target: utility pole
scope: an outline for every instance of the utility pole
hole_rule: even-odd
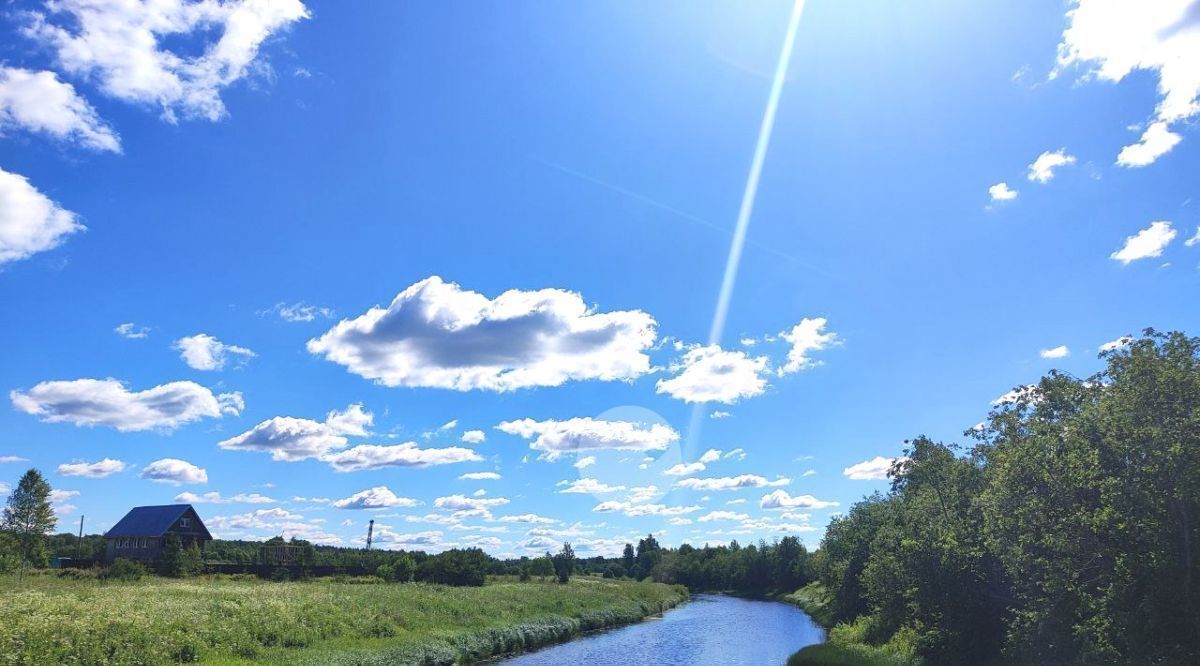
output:
[[[80,524],[78,536],[77,541],[77,545],[76,560],[81,559],[82,545],[82,535],[85,515],[81,515],[80,520]]]
[[[369,522],[369,526],[367,538],[366,543],[366,550],[370,551],[372,547],[373,533],[373,529],[374,521],[372,518]]]

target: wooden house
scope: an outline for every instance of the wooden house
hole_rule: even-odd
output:
[[[106,542],[105,561],[110,563],[117,558],[122,558],[151,563],[157,560],[161,555],[167,536],[176,534],[185,548],[194,542],[202,549],[213,538],[190,503],[169,505],[134,507],[104,535]]]

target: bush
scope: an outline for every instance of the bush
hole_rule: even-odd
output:
[[[427,559],[418,566],[416,572],[416,579],[420,581],[460,586],[482,586],[486,581],[487,573],[490,567],[491,558],[479,548],[470,548],[466,549],[451,549]]]
[[[148,569],[140,563],[122,558],[117,558],[110,566],[106,568],[99,574],[99,578],[106,580],[127,581],[125,582],[138,581],[148,574]]]

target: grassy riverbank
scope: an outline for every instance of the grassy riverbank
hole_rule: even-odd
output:
[[[789,595],[783,596],[782,600],[797,605],[818,623],[828,629],[827,643],[806,647],[791,656],[788,661],[788,666],[920,666],[921,660],[913,654],[911,647],[895,643],[879,646],[868,644],[867,639],[869,632],[869,619],[863,618],[852,624],[843,623],[832,626],[832,616],[828,591],[819,583],[814,582]]]
[[[162,664],[189,661],[228,664],[252,663],[387,664],[406,663],[445,664],[473,660],[561,641],[584,631],[633,622],[675,606],[688,598],[686,590],[678,586],[577,578],[566,586],[548,582],[498,583],[474,588],[413,584],[361,584],[321,580],[283,583],[217,578],[186,580],[150,579],[126,583],[32,575],[19,585],[14,578],[0,578],[0,664],[80,663],[85,664]]]

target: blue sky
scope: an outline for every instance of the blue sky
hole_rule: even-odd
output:
[[[815,546],[830,516],[886,484],[881,466],[917,434],[958,441],[1004,393],[1056,367],[1083,377],[1099,369],[1098,348],[1145,327],[1200,331],[1198,226],[1200,15],[1188,0],[1160,0],[1137,11],[1103,2],[808,2],[802,10],[724,331],[713,346],[709,328],[792,3],[410,3],[256,2],[58,3],[59,11],[25,0],[4,6],[0,31],[0,389],[0,492],[32,464],[59,490],[60,527],[103,531],[131,506],[191,500],[218,536],[304,536],[322,543],[359,544],[372,517],[385,547],[481,546],[495,554],[537,554],[568,538],[582,555],[611,554],[646,531],[671,544],[798,536]]]

